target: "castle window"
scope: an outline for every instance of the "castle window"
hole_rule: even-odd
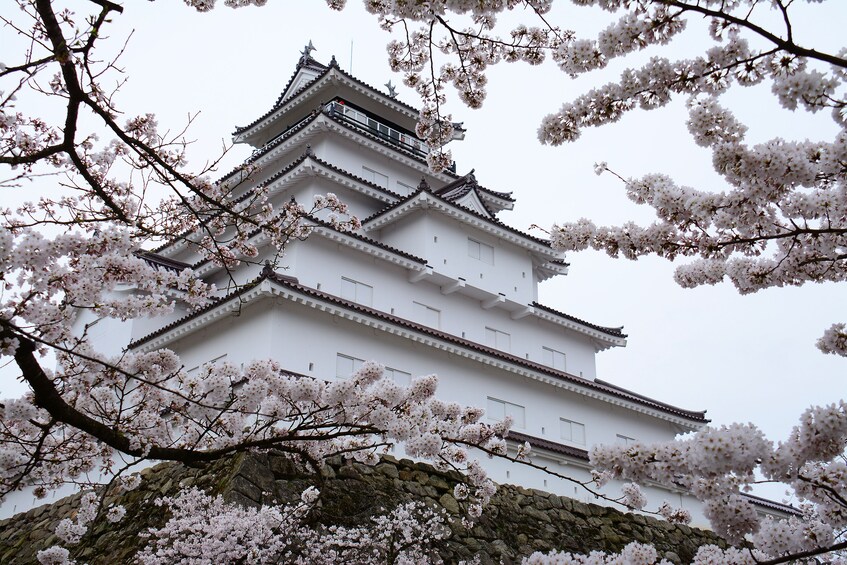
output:
[[[348,379],[361,367],[364,362],[364,360],[350,356],[338,353],[336,363],[336,377],[340,379]]]
[[[470,238],[468,238],[468,253],[469,257],[479,260],[485,263],[493,265],[494,261],[494,249],[492,246]]]
[[[410,386],[412,377],[411,373],[388,367],[386,367],[384,371],[384,376],[391,378],[396,383],[403,386]]]
[[[490,327],[485,327],[486,339],[486,345],[508,352],[511,348],[510,338],[510,334]]]
[[[368,306],[372,306],[373,291],[373,287],[358,281],[344,277],[342,277],[341,284],[341,295],[344,299]]]
[[[543,363],[555,369],[563,371],[566,369],[566,357],[564,353],[547,347],[542,347]]]
[[[570,442],[582,445],[585,445],[585,426],[581,423],[561,418],[560,421],[561,439]]]
[[[508,416],[512,418],[514,427],[523,429],[525,426],[525,409],[523,406],[494,398],[488,396],[487,401],[487,409],[486,413],[489,420],[494,421],[502,421]]]
[[[426,326],[438,329],[440,326],[440,310],[431,307],[418,302],[413,302],[413,304],[415,319],[419,321]]]
[[[364,179],[372,182],[384,188],[388,188],[388,176],[367,167],[363,165],[362,170],[362,175]]]

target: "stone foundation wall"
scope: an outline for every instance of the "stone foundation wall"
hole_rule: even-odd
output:
[[[254,505],[295,500],[306,487],[318,483],[323,499],[310,518],[325,524],[358,525],[400,503],[421,498],[456,515],[460,507],[451,492],[459,476],[437,471],[426,465],[387,457],[375,467],[337,460],[330,462],[319,477],[305,474],[282,456],[273,454],[241,455],[198,469],[167,463],[144,471],[142,486],[128,493],[110,493],[105,502],[123,504],[128,512],[121,524],[97,523],[78,546],[70,548],[74,556],[90,564],[132,563],[132,557],[145,542],[138,534],[166,523],[165,511],[153,504],[155,498],[176,494],[181,487],[196,486],[242,504]],[[561,550],[584,553],[595,550],[616,552],[632,540],[653,544],[664,557],[676,563],[688,563],[701,544],[726,544],[711,532],[699,530],[546,493],[510,485],[501,485],[478,523],[469,531],[457,520],[451,524],[452,534],[438,550],[447,564],[478,555],[483,563],[514,563],[535,551]],[[59,542],[52,531],[61,519],[73,516],[80,500],[78,494],[0,522],[0,564],[36,563],[36,552]]]

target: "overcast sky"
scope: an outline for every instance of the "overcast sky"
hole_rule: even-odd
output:
[[[841,399],[845,361],[818,353],[813,342],[833,322],[847,320],[842,290],[831,284],[769,290],[742,297],[728,284],[692,290],[680,289],[672,280],[673,264],[652,258],[635,261],[615,260],[594,252],[569,254],[570,274],[542,284],[539,301],[597,324],[626,327],[628,346],[598,354],[598,377],[687,409],[706,409],[714,424],[753,421],[772,439],[784,438],[807,406]],[[323,1],[271,2],[268,7],[233,10],[222,7],[209,14],[197,14],[178,1],[125,2],[125,10],[105,32],[114,49],[135,29],[121,62],[129,78],[118,103],[128,114],[154,112],[162,124],[177,129],[189,113],[201,112],[190,130],[197,142],[190,153],[197,165],[217,154],[236,126],[245,125],[268,110],[290,78],[303,46],[312,40],[316,59],[327,64],[334,54],[344,70],[379,88],[390,79],[397,86],[402,80],[387,68],[385,45],[389,38],[355,0],[340,14],[329,10]],[[587,217],[599,224],[652,221],[651,211],[628,202],[621,183],[610,175],[594,176],[593,163],[603,161],[625,177],[661,171],[692,187],[720,190],[725,187],[711,168],[709,151],[696,147],[686,131],[683,98],[664,110],[631,113],[617,124],[586,132],[578,142],[560,147],[541,147],[535,133],[542,117],[593,86],[613,79],[624,68],[659,52],[658,48],[603,73],[571,80],[550,63],[537,68],[515,63],[492,69],[487,98],[481,110],[469,110],[453,100],[448,109],[467,129],[466,140],[451,144],[460,175],[474,169],[478,182],[495,191],[512,191],[517,201],[514,212],[503,212],[500,219],[521,229]],[[757,142],[771,137],[831,139],[834,128],[827,118],[788,113],[778,109],[766,86],[732,93],[727,99],[751,127],[750,138]],[[808,46],[837,51],[847,10],[847,3],[831,1],[829,16],[808,18],[815,26],[799,26],[797,36],[816,42]],[[595,30],[605,21],[595,9],[569,7],[552,15],[554,22],[579,32]],[[698,33],[672,51],[674,56],[694,55],[703,44]],[[249,155],[249,148],[235,147],[220,170],[225,171]],[[400,100],[418,106],[414,93],[400,86]],[[11,42],[0,39],[0,51],[10,49]],[[2,52],[0,62],[14,61],[8,52]]]

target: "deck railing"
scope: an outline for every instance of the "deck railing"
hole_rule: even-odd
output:
[[[375,119],[352,107],[337,101],[333,101],[325,105],[324,109],[329,115],[338,117],[356,126],[364,129],[386,141],[398,145],[422,158],[426,158],[429,151],[428,146],[422,141],[407,133],[399,131]]]

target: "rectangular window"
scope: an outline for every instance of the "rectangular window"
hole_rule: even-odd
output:
[[[511,348],[510,339],[510,334],[505,332],[488,327],[485,328],[486,336],[486,345],[508,352]]]
[[[402,194],[411,194],[416,191],[414,187],[401,181],[397,181],[397,191]]]
[[[372,182],[384,188],[388,188],[388,176],[385,175],[368,167],[364,166],[362,168],[362,175],[364,179]]]
[[[412,377],[411,373],[388,367],[386,367],[384,371],[384,376],[391,378],[398,384],[404,386],[410,386]]]
[[[555,369],[563,371],[566,369],[566,358],[564,353],[547,347],[542,347],[543,359],[543,363]]]
[[[341,297],[348,300],[368,306],[372,306],[373,291],[373,287],[358,281],[344,277],[341,278]]]
[[[348,379],[361,367],[364,362],[364,360],[338,353],[336,363],[336,377],[340,379]]]
[[[616,437],[616,443],[620,444],[621,445],[629,445],[637,441],[635,438],[630,437],[619,434],[617,434]]]
[[[492,246],[470,238],[468,238],[468,253],[469,257],[479,260],[485,263],[493,265],[494,261],[494,249]]]
[[[582,445],[585,445],[585,428],[584,424],[562,418],[560,420],[561,438],[566,441]]]
[[[511,417],[515,428],[525,428],[525,409],[523,406],[490,397],[487,397],[487,409],[486,413],[489,420],[496,421],[503,421],[507,415]]]
[[[414,315],[416,320],[429,327],[436,328],[436,329],[440,328],[440,310],[431,307],[418,302],[413,302]]]

